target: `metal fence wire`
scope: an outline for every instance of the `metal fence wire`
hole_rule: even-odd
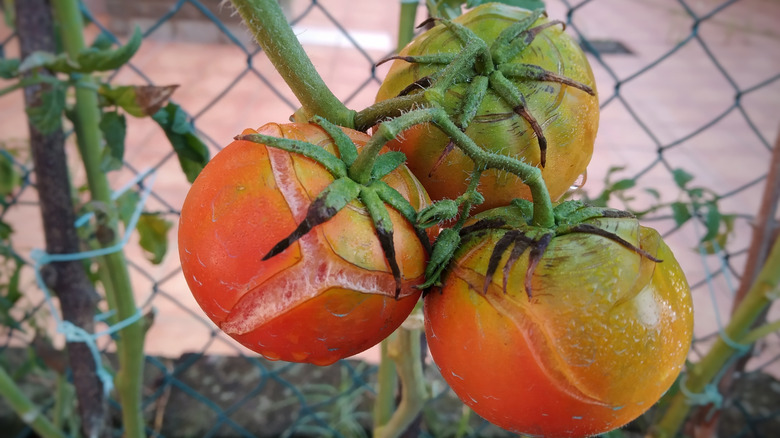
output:
[[[548,15],[566,21],[569,34],[580,40],[593,66],[603,111],[595,151],[583,192],[589,199],[640,212],[654,206],[642,219],[660,231],[680,259],[695,296],[695,339],[690,359],[698,360],[726,324],[744,267],[753,221],[759,207],[780,117],[780,2],[769,0],[547,0]],[[265,361],[244,350],[216,330],[198,309],[184,283],[175,249],[175,225],[187,186],[175,156],[151,121],[130,120],[123,168],[109,175],[115,190],[149,191],[142,211],[162,213],[171,223],[169,252],[160,264],[151,264],[131,234],[126,249],[141,312],[154,320],[147,335],[144,409],[150,436],[173,437],[367,436],[376,369],[370,355],[327,367]],[[91,37],[101,33],[123,42],[132,26],[141,25],[145,40],[130,64],[109,76],[113,83],[180,85],[173,98],[191,117],[192,124],[214,154],[244,128],[285,121],[297,107],[295,99],[228,7],[215,0],[91,0],[82,5]],[[2,170],[20,175],[21,183],[0,199],[4,265],[0,269],[0,284],[9,284],[19,262],[22,297],[3,296],[2,360],[42,406],[50,410],[56,401],[51,388],[60,388],[45,362],[47,349],[37,333],[45,333],[59,346],[54,308],[34,283],[32,249],[43,248],[35,181],[27,147],[21,92],[0,96],[0,152],[8,166]],[[349,107],[360,109],[370,104],[386,69],[374,64],[394,51],[399,2],[332,0],[290,0],[281,2],[292,25],[325,80]],[[719,403],[726,408],[724,436],[767,437],[780,433],[780,336],[776,331],[756,345],[732,397],[720,400],[717,391],[691,395],[692,401]],[[454,436],[455,426],[468,414],[428,365],[434,397],[425,411],[422,436]],[[18,39],[9,27],[0,27],[0,57],[18,57]],[[470,436],[510,436],[472,415]],[[700,244],[709,230],[707,206],[716,205],[720,215],[719,238]],[[107,334],[96,342],[106,364],[113,363],[113,338]],[[23,424],[9,420],[1,436],[34,436]],[[84,179],[75,159],[72,168],[76,188]],[[691,220],[681,221],[682,205],[692,205]]]

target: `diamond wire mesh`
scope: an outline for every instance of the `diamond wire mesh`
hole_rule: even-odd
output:
[[[588,51],[597,78],[602,108],[601,127],[585,193],[592,198],[610,185],[603,177],[635,179],[635,186],[610,200],[611,205],[639,210],[664,202],[668,205],[643,218],[659,230],[678,254],[694,291],[696,308],[696,337],[691,357],[698,360],[726,320],[744,264],[752,221],[756,213],[780,116],[780,36],[776,26],[780,5],[767,1],[680,1],[549,0],[549,16],[564,18],[570,31]],[[369,416],[375,367],[372,362],[344,361],[328,369],[259,360],[226,339],[204,318],[187,295],[173,247],[162,265],[151,265],[132,244],[126,248],[141,309],[156,308],[156,320],[149,332],[145,402],[150,434],[158,436],[361,436]],[[174,97],[192,117],[193,124],[215,153],[238,131],[270,121],[284,121],[296,108],[295,99],[236,21],[213,1],[180,0],[168,2],[138,2],[137,17],[111,15],[121,2],[89,2],[83,11],[92,23],[87,32],[105,32],[119,41],[123,32],[118,20],[141,23],[146,41],[130,65],[111,75],[115,83],[182,84]],[[335,93],[353,108],[368,106],[385,70],[374,68],[375,62],[393,51],[397,7],[365,2],[294,0],[283,5],[303,44]],[[142,121],[132,121],[123,169],[110,177],[117,186],[150,167],[159,177],[146,208],[176,220],[186,187],[173,152],[161,147],[163,138]],[[3,155],[21,177],[21,184],[1,201],[0,220],[13,226],[8,255],[28,262],[29,249],[41,246],[27,220],[37,214],[35,184],[20,132],[17,137],[4,135]],[[704,232],[704,212],[679,226],[667,203],[689,198],[675,183],[675,169],[683,169],[694,177],[691,184],[711,189],[722,213],[734,213],[733,228],[724,247],[702,253],[695,251]],[[29,327],[52,328],[41,294],[30,293],[10,312],[18,326],[6,324],[0,332],[5,349],[31,342]],[[780,374],[780,337],[776,332],[761,342],[749,364],[750,371]],[[739,436],[759,436],[759,425],[780,415],[778,405],[752,410],[734,400],[741,413]],[[438,412],[440,422],[457,421],[462,408],[444,400],[447,389],[439,384],[431,408]],[[15,56],[15,36],[7,29],[0,37],[0,56]],[[23,111],[12,95],[0,98],[4,115]],[[621,42],[628,54],[599,52],[606,42]],[[199,430],[181,426],[196,415],[206,419]],[[472,432],[473,437],[498,432],[481,423]],[[106,352],[112,351],[111,338],[100,341]]]

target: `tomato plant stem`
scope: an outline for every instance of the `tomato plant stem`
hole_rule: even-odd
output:
[[[13,379],[7,372],[4,367],[0,366],[0,395],[15,413],[31,428],[39,435],[43,438],[65,438],[66,435],[55,426],[48,418],[43,415],[42,410],[29,399],[16,384]]]
[[[418,0],[401,0],[397,46],[396,52],[398,52],[413,39],[414,35],[415,23],[416,15],[419,2]]]
[[[508,156],[492,153],[481,148],[452,121],[444,110],[436,108],[425,108],[408,112],[394,119],[382,123],[362,151],[350,170],[350,176],[358,182],[364,182],[368,180],[372,163],[384,144],[399,135],[405,130],[415,125],[425,123],[433,123],[446,134],[459,149],[473,161],[476,168],[484,170],[490,168],[510,172],[520,177],[530,189],[534,203],[532,226],[550,228],[554,226],[554,219],[551,199],[539,169]]]
[[[358,112],[355,116],[355,129],[365,131],[380,122],[391,117],[396,117],[415,109],[423,108],[428,106],[426,95],[423,93],[416,93],[378,102]]]
[[[374,423],[374,428],[376,429],[387,423],[392,416],[395,406],[395,394],[398,381],[395,363],[390,356],[389,351],[389,343],[397,336],[398,330],[380,343],[381,357],[377,374],[377,397],[373,407]]]
[[[397,409],[385,424],[376,428],[374,436],[378,438],[396,438],[401,436],[421,412],[427,397],[422,368],[421,347],[420,343],[421,331],[417,329],[409,329],[401,327],[390,342],[388,346],[388,354],[395,363],[402,386],[401,400]]]
[[[141,405],[142,376],[144,361],[144,328],[139,320],[118,331],[117,349],[119,357],[120,367],[115,380],[122,408],[124,435],[129,438],[139,438],[145,436]],[[102,152],[102,139],[99,127],[100,115],[97,92],[87,87],[77,87],[75,92],[76,102],[74,127],[77,135],[77,142],[86,173],[92,200],[112,211],[111,190],[106,177],[100,167]],[[115,311],[118,321],[134,317],[137,311],[124,253],[119,251],[104,256],[99,260],[101,269],[108,272],[109,283],[104,284],[107,295],[111,295],[116,307]],[[52,4],[60,25],[62,42],[69,57],[74,58],[86,48],[82,32],[83,26],[83,19],[76,0],[57,0]],[[115,236],[102,244],[107,247],[117,244],[118,229],[116,215],[110,213],[106,225]],[[89,76],[81,78],[82,82],[88,83],[94,80]]]
[[[753,338],[753,334],[748,332],[755,321],[776,297],[780,281],[780,239],[776,239],[765,263],[743,300],[735,310],[729,323],[705,356],[697,363],[691,366],[682,382],[690,393],[698,394],[703,392],[713,381],[730,359],[739,351],[736,345],[725,339],[729,339],[744,345]],[[674,437],[686,418],[692,406],[686,394],[680,391],[672,399],[669,407],[662,418],[650,432],[649,436],[656,438],[670,438]]]
[[[353,128],[354,126],[355,111],[349,109],[332,93],[314,67],[294,33],[276,0],[231,0],[245,23],[276,69],[299,100],[308,114],[320,116],[338,125]]]

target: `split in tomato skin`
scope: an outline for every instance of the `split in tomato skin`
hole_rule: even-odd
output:
[[[621,427],[651,407],[673,383],[683,366],[691,343],[693,315],[689,287],[674,256],[655,230],[640,226],[636,220],[599,218],[585,221],[613,233],[663,261],[656,262],[600,235],[573,233],[554,237],[532,274],[530,296],[524,285],[529,261],[528,253],[520,257],[508,272],[506,293],[503,289],[503,270],[509,256],[504,255],[487,289],[483,289],[491,252],[501,236],[493,232],[466,243],[458,251],[441,290],[425,295],[426,334],[433,359],[456,394],[478,414],[494,424],[513,432],[550,437],[585,437]]]
[[[547,156],[542,175],[553,201],[560,199],[578,178],[584,174],[591,159],[599,122],[599,106],[594,76],[587,58],[575,40],[565,33],[560,24],[541,31],[527,48],[503,64],[508,67],[530,64],[577,81],[591,88],[594,95],[562,83],[514,78],[509,79],[524,97],[526,110],[537,120],[547,140]],[[442,155],[451,140],[431,124],[421,124],[407,130],[395,140],[388,143],[388,147],[405,153],[408,158],[407,165],[420,180],[433,200],[454,199],[465,191],[474,165],[470,158],[456,148]],[[541,168],[541,154],[537,137],[527,122],[491,88],[487,92],[465,132],[480,147],[488,151],[513,157]],[[452,21],[467,27],[490,46],[504,29],[529,16],[532,11],[497,3],[487,3],[474,8]],[[514,198],[532,199],[530,190],[519,177],[501,170],[490,169],[482,173],[479,189],[486,201],[474,209],[474,213],[508,204]],[[392,64],[376,96],[377,103],[394,98],[411,84],[436,74],[443,66],[409,62],[398,58]],[[464,44],[444,25],[440,24],[416,38],[400,52],[399,57],[458,53]],[[439,102],[448,113],[456,113],[460,108],[471,82],[460,82],[448,88]],[[550,22],[543,16],[532,25],[536,26]],[[423,87],[418,87],[409,94],[421,92]]]
[[[244,140],[236,140],[215,156],[196,179],[183,204],[179,230],[179,250],[184,276],[198,304],[218,327],[248,348],[270,359],[326,365],[358,353],[380,342],[401,324],[419,299],[420,290],[414,287],[423,281],[427,253],[416,236],[413,226],[394,209],[388,209],[393,226],[393,240],[402,277],[401,292],[398,301],[394,297],[396,284],[369,216],[360,202],[354,201],[326,222],[315,227],[284,251],[266,260],[262,260],[272,247],[291,233],[304,218],[311,201],[334,179],[323,166],[308,158]],[[262,134],[305,141],[323,147],[337,155],[332,139],[315,124],[268,124],[256,131]],[[382,180],[406,197],[416,210],[430,202],[416,178],[402,165]],[[360,149],[370,137],[360,132],[343,129]]]

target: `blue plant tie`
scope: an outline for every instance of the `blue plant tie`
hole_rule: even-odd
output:
[[[91,333],[62,318],[54,303],[52,294],[44,281],[41,270],[43,266],[56,262],[74,261],[88,259],[102,256],[120,251],[126,246],[135,228],[150,194],[156,174],[150,170],[138,174],[135,178],[113,193],[110,199],[115,200],[125,192],[149,176],[149,181],[145,185],[134,210],[126,225],[124,235],[118,243],[105,248],[74,253],[62,254],[50,254],[40,249],[32,249],[30,256],[34,263],[35,278],[38,286],[44,293],[46,301],[56,325],[57,332],[63,334],[67,342],[82,342],[87,345],[97,365],[97,374],[102,383],[106,396],[113,388],[113,378],[103,366],[98,347],[96,342],[98,338],[116,333],[141,319],[142,315],[140,308],[131,316],[113,324],[103,331]],[[78,218],[75,222],[76,228],[85,225],[94,213],[90,212]],[[95,321],[102,322],[115,314],[111,311],[95,315]]]

